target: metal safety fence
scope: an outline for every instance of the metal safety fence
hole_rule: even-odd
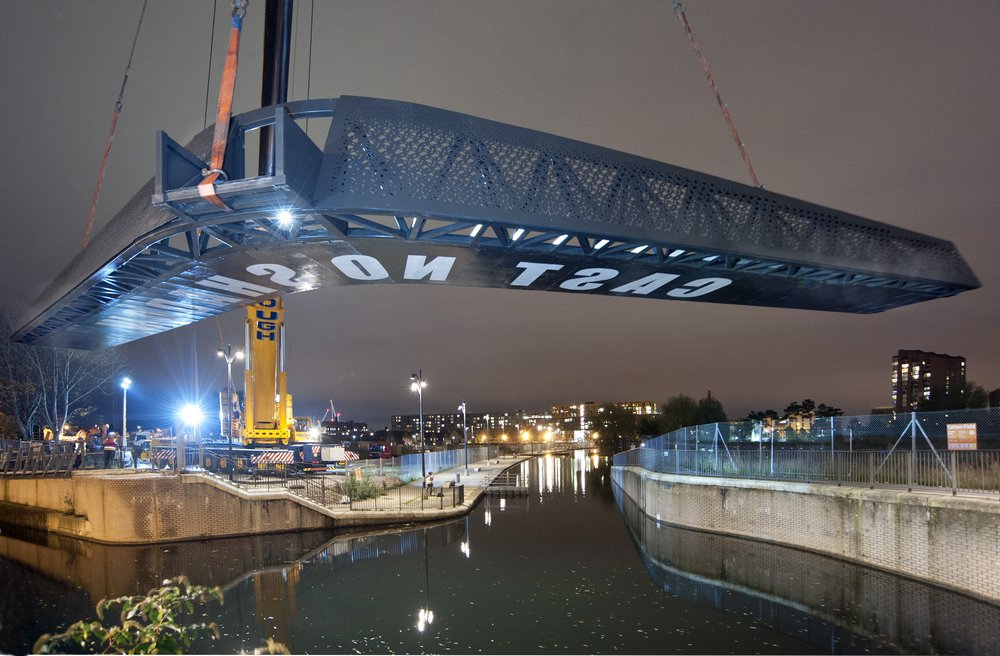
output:
[[[977,492],[1000,492],[1000,408],[936,412],[817,418],[793,426],[769,425],[762,422],[724,422],[684,428],[646,441],[638,448],[615,455],[615,465],[636,465],[653,471],[700,476],[718,476],[816,482],[833,482],[883,487],[927,488]]]
[[[377,473],[381,475],[394,475],[405,481],[419,480],[428,474],[456,468],[464,468],[466,461],[466,450],[461,448],[441,451],[427,451],[422,462],[420,453],[408,454],[391,458],[355,461],[348,463],[348,470],[361,469],[367,473]],[[469,465],[501,455],[501,447],[496,445],[485,445],[473,446],[468,447],[468,461]]]
[[[59,443],[34,441],[20,442],[5,440],[0,451],[0,476],[11,477],[47,477],[68,476],[76,462],[77,454],[72,443]]]
[[[465,492],[463,485],[452,480],[434,487],[413,485],[395,485],[386,481],[396,477],[385,471],[382,477],[356,470],[347,474],[320,474],[299,470],[278,464],[274,464],[250,470],[238,470],[211,474],[230,481],[243,489],[260,492],[287,491],[329,508],[361,511],[443,509],[463,504]]]

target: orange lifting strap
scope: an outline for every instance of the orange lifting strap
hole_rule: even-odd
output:
[[[202,171],[204,178],[198,187],[201,196],[223,210],[232,210],[216,194],[215,183],[220,177],[224,183],[228,179],[222,168],[226,149],[235,83],[238,65],[238,53],[243,20],[249,0],[233,0],[232,24],[226,60],[221,86],[209,168]]]
[[[98,178],[92,198],[92,202],[81,246],[82,250],[87,247],[93,227],[96,208],[100,195],[113,141],[116,131],[118,119],[123,109],[123,102],[127,83],[148,0],[144,0],[141,10],[139,19],[130,54],[123,78],[121,88],[115,104],[110,128],[99,170]]]
[[[762,189],[762,187],[750,161],[749,155],[734,123],[727,105],[723,100],[720,92],[710,71],[706,60],[694,36],[683,5],[680,0],[674,0],[673,10],[681,22],[687,36],[688,40],[698,59],[711,89],[714,94],[748,171],[754,186]]]

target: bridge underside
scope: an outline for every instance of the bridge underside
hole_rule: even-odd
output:
[[[84,348],[112,346],[218,315],[261,298],[339,285],[401,282],[523,289],[868,313],[947,296],[978,287],[978,281],[951,243],[692,171],[571,140],[428,107],[385,100],[345,97],[334,100],[304,101],[259,110],[234,118],[225,166],[228,180],[216,186],[229,211],[203,200],[197,189],[210,147],[208,130],[183,148],[161,132],[157,139],[157,178],[144,187],[40,297],[14,336],[23,342]],[[274,175],[245,177],[245,133],[273,124]],[[324,148],[315,145],[299,125],[304,119],[332,118]]]

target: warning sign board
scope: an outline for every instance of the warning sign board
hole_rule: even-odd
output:
[[[947,428],[948,450],[977,450],[977,423],[962,423],[960,424],[947,424]]]

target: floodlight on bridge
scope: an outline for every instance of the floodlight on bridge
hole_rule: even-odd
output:
[[[864,313],[955,295],[980,286],[976,276],[949,242],[708,175],[565,138],[420,105],[371,98],[345,97],[287,103],[233,117],[225,163],[226,181],[215,184],[226,210],[204,199],[197,190],[211,145],[211,128],[183,147],[162,133],[157,138],[157,177],[144,187],[38,299],[14,336],[22,342],[89,348],[111,346],[189,324],[265,298],[330,286],[382,283],[417,283],[550,291]],[[247,176],[244,147],[245,133],[272,125],[274,175]],[[323,148],[317,147],[298,123],[317,117],[332,117]]]

